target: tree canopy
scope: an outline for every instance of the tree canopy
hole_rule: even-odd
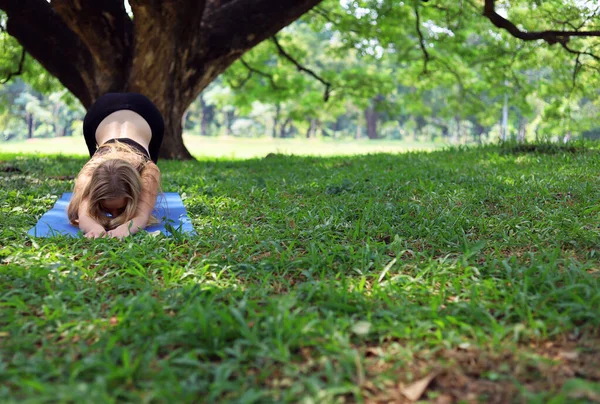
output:
[[[497,100],[510,96],[510,104],[526,120],[541,116],[539,111],[559,117],[579,112],[585,104],[597,100],[600,35],[600,7],[591,1],[541,1],[537,0],[452,2],[448,0],[395,2],[391,0],[217,1],[131,1],[130,11],[123,1],[0,1],[2,27],[19,42],[10,39],[1,68],[8,79],[20,71],[37,86],[52,87],[54,75],[86,108],[102,93],[110,91],[137,91],[148,95],[164,114],[167,127],[163,158],[190,158],[183,144],[181,117],[202,91],[222,73],[221,83],[232,90],[227,97],[239,108],[249,108],[256,100],[273,106],[276,119],[286,109],[286,119],[305,118],[307,134],[326,119],[347,113],[349,102],[365,120],[368,134],[379,113],[402,117],[417,111],[430,116],[434,125],[437,118],[468,119],[476,125],[487,126],[501,114],[502,103]],[[50,74],[46,74],[28,55],[38,60]],[[300,16],[300,21],[278,33]]]

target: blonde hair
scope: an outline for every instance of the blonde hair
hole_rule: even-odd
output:
[[[71,200],[67,209],[67,213],[70,223],[78,225],[79,208],[83,200],[88,199],[88,216],[108,230],[111,230],[131,220],[135,215],[142,192],[142,175],[147,162],[145,158],[129,145],[119,142],[101,146],[91,160],[86,163],[77,177],[76,182],[82,177],[89,177],[87,183],[82,186],[75,186]],[[103,209],[101,204],[104,199],[126,198],[126,205],[122,213],[114,217],[107,216]],[[148,224],[153,224],[158,222],[157,218],[151,217]]]

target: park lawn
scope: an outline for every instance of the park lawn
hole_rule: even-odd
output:
[[[263,157],[270,153],[325,156],[340,155],[349,155],[388,152],[393,153],[412,151],[426,151],[444,148],[444,143],[438,143],[422,141],[399,140],[378,140],[374,141],[366,139],[358,140],[315,139],[271,138],[208,137],[188,134],[184,134],[183,140],[190,153],[196,157],[202,159],[209,157],[235,159],[242,159]],[[26,141],[0,143],[0,152],[17,154],[22,153],[37,155],[59,154],[84,156],[89,153],[81,136],[54,138],[36,138]]]
[[[591,402],[600,398],[600,186],[600,152],[591,146],[568,149],[541,147],[532,150],[492,147],[417,153],[318,158],[279,155],[247,160],[208,159],[188,162],[160,161],[164,191],[181,193],[198,235],[176,234],[171,238],[140,233],[125,240],[49,239],[30,238],[26,233],[62,192],[69,191],[83,158],[0,155],[0,402],[344,402],[408,402],[410,398],[441,402]]]

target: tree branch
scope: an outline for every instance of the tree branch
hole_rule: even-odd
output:
[[[248,70],[245,78],[243,78],[239,84],[234,84],[233,81],[226,78],[225,79],[231,88],[236,89],[240,89],[244,87],[247,82],[251,79],[253,73],[251,72],[253,71]]]
[[[575,64],[573,71],[572,78],[572,85],[571,92],[575,91],[576,86],[576,82],[577,76],[582,67],[582,65],[580,61],[580,54],[576,55]]]
[[[495,0],[485,0],[483,15],[489,19],[496,27],[504,29],[517,38],[528,41],[539,40],[543,40],[549,44],[552,45],[556,43],[566,44],[571,37],[600,37],[600,31],[558,31],[554,30],[536,31],[529,32],[520,30],[515,24],[496,13],[495,8]]]
[[[313,12],[317,14],[323,18],[328,22],[333,24],[337,26],[338,22],[333,20],[326,11],[322,10],[318,7],[315,7],[311,9],[311,12]]]
[[[26,56],[26,52],[24,48],[22,48],[20,59],[17,70],[13,72],[8,73],[7,77],[4,80],[0,81],[0,84],[4,84],[8,82],[13,76],[17,76],[21,74],[24,66],[25,56]]]
[[[125,9],[123,0],[54,0],[51,4],[68,27],[79,37],[91,54],[97,67],[97,72],[107,77],[99,77],[100,81],[115,82],[123,85],[126,81],[131,63],[133,44],[133,24]],[[100,84],[101,92],[119,89],[111,88],[111,84]]]
[[[447,70],[450,74],[454,76],[458,85],[461,97],[467,96],[472,98],[473,101],[478,104],[482,104],[483,103],[480,97],[465,86],[463,78],[449,63],[442,59],[436,58],[433,63],[437,62],[443,65]]]
[[[578,51],[571,48],[566,43],[564,44],[561,43],[561,46],[568,52],[572,54],[576,55],[575,64],[573,71],[572,78],[572,90],[573,92],[576,86],[576,80],[579,73],[584,67],[592,67],[588,65],[587,65],[581,61],[581,56],[588,56],[592,58],[598,62],[600,62],[600,57],[590,52],[586,51]],[[596,70],[600,70],[600,69],[593,67]]]
[[[571,48],[565,43],[566,44],[561,43],[561,46],[570,53],[577,55],[577,57],[584,55],[589,56],[599,62],[600,62],[600,58],[599,56],[587,51],[578,51]]]
[[[426,48],[425,43],[424,37],[421,31],[420,15],[418,11],[418,5],[419,4],[415,3],[414,9],[416,20],[416,28],[419,39],[419,44],[424,56],[423,74],[428,74],[427,67],[428,63],[430,59],[430,56]]]
[[[195,45],[196,49],[187,64],[190,72],[187,81],[189,88],[200,90],[228,67],[237,59],[247,51],[264,40],[272,36],[307,12],[322,0],[207,0],[212,6],[207,8],[202,18],[202,42]],[[212,67],[208,71],[204,68],[208,63]],[[231,30],[232,25],[236,30]]]
[[[66,25],[46,0],[0,0],[0,9],[5,11],[8,18],[6,29],[11,36],[15,37],[27,52],[38,61],[82,102],[85,106],[89,106],[95,97],[92,93],[97,86],[94,77],[94,61],[89,51],[77,36]]]
[[[272,75],[257,69],[251,66],[242,58],[238,59],[250,73],[255,73],[266,78],[270,81],[272,87],[275,89],[281,90],[282,88],[276,85]]]
[[[324,101],[327,102],[329,98],[330,93],[331,83],[330,83],[319,76],[311,70],[303,66],[284,50],[277,39],[276,35],[273,35],[271,39],[277,48],[280,55],[281,55],[293,64],[295,65],[298,70],[307,73],[320,82],[325,86]]]

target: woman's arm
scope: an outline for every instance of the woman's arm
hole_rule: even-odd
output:
[[[155,206],[159,188],[161,175],[159,168],[152,162],[148,162],[142,173],[142,192],[134,218],[106,233],[110,236],[121,238],[131,234],[133,234],[146,227],[153,211]]]
[[[93,238],[99,237],[105,233],[107,233],[103,226],[98,223],[88,215],[89,205],[88,198],[82,198],[82,199],[78,208],[78,217],[79,227],[87,238]],[[76,180],[74,192],[82,192],[89,182],[91,178],[89,175],[80,175]]]

